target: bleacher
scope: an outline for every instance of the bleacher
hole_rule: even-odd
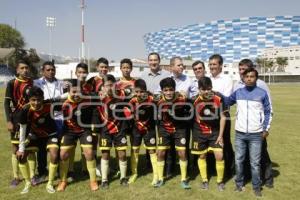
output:
[[[6,85],[6,83],[14,77],[13,73],[11,72],[7,66],[8,65],[0,64],[0,86]]]

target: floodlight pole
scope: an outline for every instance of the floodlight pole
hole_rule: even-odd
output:
[[[56,25],[56,18],[54,17],[46,17],[46,25],[49,29],[49,60],[52,61],[52,32],[54,28]]]

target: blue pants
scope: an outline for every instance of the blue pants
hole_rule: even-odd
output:
[[[248,147],[249,152],[251,171],[253,189],[260,189],[261,185],[260,171],[261,165],[260,167],[261,155],[262,143],[263,139],[262,137],[262,133],[244,133],[236,131],[235,144],[235,159],[236,177],[235,181],[237,186],[240,187],[244,186],[244,163],[246,155],[246,151]]]

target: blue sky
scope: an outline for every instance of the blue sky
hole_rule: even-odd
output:
[[[90,57],[96,58],[104,56],[111,60],[116,60],[127,57],[132,58],[146,58],[146,53],[143,39],[143,35],[149,32],[153,32],[168,28],[185,26],[191,24],[208,22],[213,20],[224,19],[230,19],[253,16],[299,15],[300,0],[217,0],[213,1],[195,0],[109,0],[86,0],[87,7],[85,15],[86,33],[86,47],[89,49]],[[80,33],[81,15],[79,6],[81,0],[0,0],[0,23],[10,24],[17,27],[24,37],[28,48],[36,48],[38,51],[49,52],[49,34],[46,24],[46,16],[54,16],[57,18],[57,24],[53,33],[52,50],[54,54],[73,56],[78,56],[80,45]]]

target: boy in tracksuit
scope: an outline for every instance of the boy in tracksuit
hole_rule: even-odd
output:
[[[226,103],[229,105],[237,104],[237,110],[235,128],[236,132],[235,143],[236,155],[235,153],[236,180],[235,178],[236,186],[236,191],[244,191],[244,179],[243,164],[245,159],[246,149],[248,147],[250,159],[252,180],[253,189],[256,196],[262,196],[261,191],[260,165],[261,155],[261,147],[263,139],[267,137],[269,133],[268,132],[272,118],[271,113],[271,108],[268,95],[266,91],[256,86],[256,82],[258,78],[258,72],[253,68],[249,68],[243,74],[243,76],[245,87],[237,90],[226,99]]]

